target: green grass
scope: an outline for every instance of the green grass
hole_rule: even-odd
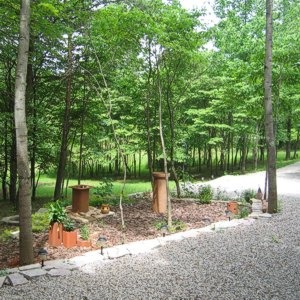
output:
[[[37,198],[39,199],[46,198],[51,199],[52,195],[53,195],[55,183],[55,179],[45,176],[43,176],[40,180],[37,190]],[[142,192],[151,192],[151,183],[137,180],[128,180],[125,185],[124,194],[126,196],[133,193]],[[122,190],[123,186],[123,181],[119,180],[113,181],[113,188],[112,192],[114,196],[119,196]],[[81,183],[95,187],[99,186],[100,180],[83,180]],[[72,191],[71,186],[77,185],[77,180],[69,180],[69,187],[67,190],[67,198],[71,198]],[[93,188],[92,188],[90,193],[93,194]]]

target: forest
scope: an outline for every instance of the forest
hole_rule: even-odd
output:
[[[207,26],[202,20],[207,12],[196,10],[188,11],[181,6],[180,1],[142,0],[71,0],[67,1],[51,0],[37,0],[31,2],[29,61],[27,69],[26,107],[32,200],[36,198],[36,188],[41,175],[57,176],[53,199],[61,198],[67,178],[76,178],[79,183],[86,178],[122,177],[125,170],[129,178],[146,179],[151,180],[152,171],[163,171],[163,152],[160,135],[160,126],[163,134],[170,175],[177,183],[187,177],[217,176],[236,171],[241,173],[258,168],[258,164],[266,162],[266,149],[264,119],[264,92],[265,2],[256,0],[237,1],[231,0],[215,0],[214,12],[219,20],[214,26]],[[295,0],[275,0],[273,11],[273,101],[274,127],[277,150],[285,151],[285,159],[297,158],[300,144],[300,56],[300,2]],[[0,0],[1,29],[0,64],[0,167],[2,199],[17,202],[18,185],[14,115],[14,96],[19,28],[20,2],[11,0]]]

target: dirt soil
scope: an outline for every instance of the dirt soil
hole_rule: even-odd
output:
[[[88,224],[90,231],[91,247],[76,247],[67,249],[62,246],[56,247],[50,247],[48,243],[48,231],[36,234],[34,234],[34,245],[35,261],[39,262],[37,253],[40,248],[46,248],[48,252],[48,260],[68,258],[80,255],[85,252],[93,250],[99,249],[96,243],[99,236],[105,236],[107,240],[107,247],[135,241],[155,238],[162,235],[160,231],[156,228],[159,223],[165,221],[165,215],[154,213],[151,208],[151,200],[148,198],[143,198],[133,204],[123,204],[123,211],[126,228],[122,231],[120,212],[119,206],[110,208],[115,214]],[[218,202],[201,205],[190,199],[172,199],[172,208],[173,220],[179,220],[185,224],[184,230],[203,227],[215,222],[226,219],[225,215],[226,203]],[[19,265],[18,256],[19,258],[19,243],[18,239],[12,239],[7,242],[0,244],[0,270],[15,267]],[[77,224],[78,228],[82,225]]]

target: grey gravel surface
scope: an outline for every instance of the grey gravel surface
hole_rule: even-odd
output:
[[[260,219],[250,226],[241,226],[211,233],[202,233],[198,236],[171,243],[150,253],[101,262],[86,266],[64,277],[52,278],[45,276],[33,280],[24,286],[10,287],[3,287],[0,291],[0,299],[141,299],[291,299],[300,300],[300,162],[291,166],[279,170],[278,177],[282,211],[269,219]],[[247,182],[251,181],[256,182],[258,174],[249,174]],[[226,180],[223,183],[224,188],[230,183]],[[288,189],[284,193],[284,186]]]

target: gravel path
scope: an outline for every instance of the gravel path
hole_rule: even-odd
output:
[[[282,207],[282,211],[269,219],[260,219],[250,226],[241,226],[221,231],[201,234],[197,237],[171,243],[149,254],[145,254],[108,261],[103,261],[73,272],[70,276],[55,278],[41,277],[24,286],[10,287],[5,287],[0,290],[0,299],[151,299],[285,299],[300,300],[300,162],[288,167],[283,168],[278,171],[278,186]],[[260,179],[264,180],[264,173],[258,173],[239,176],[227,176],[210,182],[225,189],[238,188],[244,189],[250,187],[256,188]]]

